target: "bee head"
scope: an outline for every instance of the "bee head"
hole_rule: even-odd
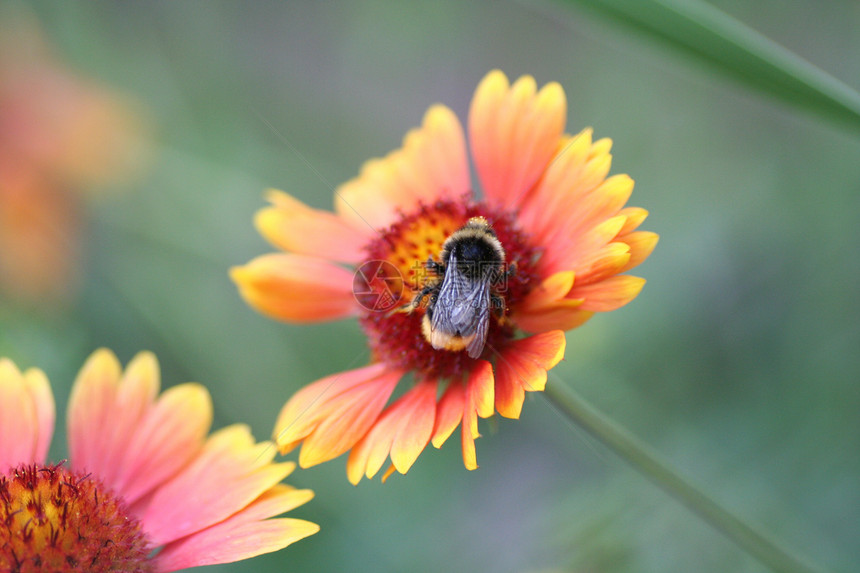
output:
[[[453,252],[458,265],[458,271],[471,278],[479,278],[489,270],[505,263],[505,251],[488,221],[483,217],[477,216],[469,219],[466,224],[448,237],[444,244],[441,256],[443,264],[447,265]]]

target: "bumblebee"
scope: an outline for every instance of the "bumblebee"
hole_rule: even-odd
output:
[[[430,256],[425,266],[434,275],[412,301],[409,310],[415,310],[427,297],[426,310],[422,322],[422,333],[435,349],[454,351],[466,350],[470,358],[478,358],[482,353],[486,342],[491,311],[499,321],[503,321],[506,308],[504,299],[500,293],[506,279],[514,270],[506,270],[505,253],[501,243],[485,218],[473,217],[462,227],[453,233],[443,244],[439,262]]]

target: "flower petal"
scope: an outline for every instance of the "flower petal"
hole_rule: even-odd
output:
[[[648,211],[639,207],[625,207],[617,213],[626,217],[626,220],[624,225],[619,232],[619,236],[622,236],[632,232],[648,217]]]
[[[465,467],[469,470],[477,469],[478,465],[476,460],[475,439],[481,436],[478,430],[478,417],[490,417],[494,411],[494,378],[491,363],[480,360],[478,365],[473,369],[466,383],[466,394],[461,431],[461,443]]]
[[[543,391],[547,377],[547,371],[554,367],[563,357],[566,344],[564,332],[557,330],[536,335],[515,341],[502,352],[496,365],[495,406],[500,415],[510,418],[519,418],[523,404],[525,391]]]
[[[631,196],[634,186],[634,181],[627,174],[618,174],[607,178],[595,188],[583,196],[577,203],[574,210],[569,214],[568,227],[570,235],[574,236],[601,223],[608,218],[616,216]]]
[[[130,362],[124,374],[121,374],[118,360],[108,349],[95,351],[84,365],[72,391],[69,406],[69,435],[71,467],[96,473],[101,481],[110,487],[123,492],[117,476],[125,469],[126,459],[139,453],[129,448],[129,444],[139,431],[142,421],[153,404],[160,386],[160,376],[157,360],[151,353],[141,352]],[[97,420],[103,425],[95,426],[87,425],[91,420]]]
[[[576,136],[563,138],[553,159],[539,183],[524,201],[519,217],[520,225],[533,236],[535,241],[543,245],[551,245],[558,251],[558,242],[578,233],[586,219],[595,220],[590,215],[590,210],[595,201],[586,199],[606,178],[611,166],[611,140],[605,139],[592,143],[592,129],[586,129]]]
[[[541,284],[534,288],[521,303],[516,306],[511,317],[518,327],[526,332],[537,333],[553,330],[569,330],[580,325],[590,318],[592,313],[584,312],[579,309],[582,300],[566,298],[574,283],[575,275],[574,271],[563,271],[554,274],[543,280]]]
[[[185,384],[171,388],[155,401],[161,383],[157,359],[150,353],[140,353],[128,364],[125,374],[121,374],[119,362],[110,350],[102,349],[94,352],[84,365],[72,390],[68,411],[68,427],[71,467],[95,473],[107,485],[122,494],[127,503],[132,504],[172,475],[199,452],[212,421],[212,404],[207,390],[198,384]]]
[[[11,360],[4,358],[0,360],[0,475],[12,467],[24,463],[40,463],[44,461],[53,431],[54,417],[54,406],[53,397],[47,378],[40,370],[32,369],[22,374]]]
[[[148,410],[131,437],[124,443],[127,453],[117,474],[114,487],[122,493],[127,502],[132,504],[171,477],[198,455],[204,444],[213,419],[213,408],[209,392],[201,384],[185,383],[166,390]]]
[[[210,527],[199,533],[168,544],[154,559],[158,571],[165,572],[175,571],[193,567],[234,562],[279,550],[293,543],[318,532],[320,528],[317,524],[303,520],[291,518],[280,518],[248,523],[243,522],[235,523],[230,519]]]
[[[577,274],[577,281],[581,282],[586,278],[579,274],[591,269],[587,266],[591,263],[591,258],[595,257],[595,252],[605,247],[614,240],[626,220],[624,216],[616,216],[605,220],[590,229],[584,230],[578,235],[569,237],[564,240],[564,247],[560,247],[551,252],[547,251],[546,263],[541,259],[540,265],[545,267],[545,272],[558,272],[553,270],[574,270]]]
[[[247,427],[237,424],[218,431],[210,436],[199,455],[173,478],[155,490],[141,519],[142,525],[152,543],[156,546],[165,544],[202,530],[237,514],[290,473],[296,464],[290,463],[276,464],[270,463],[275,454],[274,445],[268,442],[256,443]]]
[[[352,291],[353,273],[323,259],[304,255],[279,253],[265,255],[255,258],[245,266],[233,267],[230,272],[231,277],[238,286],[240,293],[248,304],[260,312],[274,318],[285,321],[308,322],[331,320],[355,315],[359,308]]]
[[[467,382],[467,397],[466,401],[467,409],[472,406],[479,417],[486,418],[492,416],[494,412],[494,379],[492,365],[486,361],[479,361],[478,365],[472,371]]]
[[[434,447],[439,448],[448,439],[462,419],[465,402],[465,389],[463,384],[455,383],[451,382],[437,405],[437,409],[431,441]]]
[[[519,328],[526,332],[533,333],[541,333],[553,330],[567,331],[578,327],[588,321],[593,315],[593,311],[585,311],[581,309],[583,299],[563,299],[552,303],[528,313],[521,313],[513,315],[513,320]]]
[[[477,424],[477,417],[488,417],[493,414],[494,396],[494,379],[492,365],[486,361],[480,359],[465,383],[454,381],[450,382],[437,407],[436,418],[431,441],[434,447],[439,448],[446,441],[458,424],[461,424],[461,444],[465,467],[470,470],[477,469],[477,464],[474,440],[480,436]]]
[[[630,246],[623,242],[613,242],[592,251],[578,259],[575,267],[576,279],[576,284],[580,286],[598,282],[623,271],[631,258]]]
[[[656,233],[645,231],[635,231],[619,237],[619,240],[627,244],[630,249],[630,258],[627,264],[618,272],[624,272],[637,266],[643,262],[651,253],[657,244],[659,237]]]
[[[390,455],[394,468],[401,473],[405,474],[429,442],[434,425],[437,384],[435,380],[420,382],[384,411],[368,433],[352,448],[347,465],[348,480],[356,486],[364,474],[369,480],[380,470],[386,459]]]
[[[469,470],[474,470],[479,467],[477,463],[475,441],[480,435],[477,430],[477,417],[474,411],[464,410],[464,414],[461,429],[461,446],[465,468]]]
[[[566,122],[566,99],[562,87],[554,82],[547,84],[537,94],[535,80],[530,76],[522,76],[509,88],[507,77],[500,71],[496,70],[489,73],[480,83],[473,98],[469,114],[469,136],[476,168],[486,197],[490,203],[516,209],[529,190],[533,187],[554,156]]]
[[[566,224],[558,227],[554,233],[544,233],[541,239],[545,245],[553,245],[553,250],[547,249],[549,255],[543,259],[540,266],[547,272],[554,272],[565,269],[577,270],[578,280],[583,280],[588,261],[593,257],[593,251],[606,245],[618,235],[626,222],[626,217],[618,214],[633,190],[633,181],[626,175],[612,176],[598,187],[582,197],[575,206],[566,207],[565,216]]]
[[[353,226],[343,218],[331,212],[311,208],[284,192],[269,189],[266,196],[273,206],[260,210],[255,217],[255,223],[260,233],[271,243],[282,250],[347,263],[357,263],[363,258],[362,251],[365,245],[375,234],[371,228],[362,223],[360,227]]]
[[[410,131],[404,139],[402,148],[394,151],[384,158],[365,162],[358,177],[340,186],[336,191],[335,211],[354,226],[364,225],[379,230],[389,226],[398,216],[398,211],[409,212],[421,202],[429,204],[439,199],[460,197],[470,189],[469,175],[463,130],[455,114],[445,106],[435,104],[426,112],[421,127]]]
[[[374,424],[397,383],[404,373],[399,370],[392,370],[380,362],[363,368],[333,375],[314,382],[296,393],[284,406],[275,425],[274,438],[281,453],[287,453],[302,442],[299,463],[303,467],[308,467],[334,458],[349,450]]]
[[[297,490],[283,484],[278,484],[269,489],[244,509],[223,521],[198,532],[167,544],[154,559],[159,571],[173,571],[191,567],[233,562],[281,549],[292,543],[317,532],[320,528],[316,524],[302,520],[288,518],[270,519],[305,503],[314,497],[312,490]]]
[[[645,279],[627,275],[618,275],[597,283],[580,287],[575,285],[569,296],[579,299],[584,299],[580,309],[597,312],[608,312],[624,306],[638,295],[645,283]]]
[[[575,278],[575,271],[562,271],[553,274],[542,280],[541,284],[532,289],[521,303],[517,306],[517,311],[526,313],[539,310],[565,297],[569,292],[573,286]]]
[[[117,390],[121,374],[121,366],[115,355],[108,349],[99,349],[90,356],[81,369],[72,387],[67,410],[67,428],[71,467],[100,474],[104,471],[109,476],[110,468],[105,467],[103,456],[106,445],[104,438],[106,431],[122,414],[115,409]]]

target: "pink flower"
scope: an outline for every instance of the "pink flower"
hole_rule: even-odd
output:
[[[123,371],[114,353],[104,349],[96,351],[85,363],[72,389],[68,410],[69,464],[44,465],[54,425],[55,405],[47,377],[37,368],[22,373],[9,359],[0,359],[0,520],[9,526],[0,529],[0,571],[173,571],[189,567],[237,561],[282,548],[319,530],[317,525],[300,519],[272,518],[307,502],[314,496],[311,490],[298,490],[279,482],[295,468],[293,463],[272,464],[276,449],[268,442],[256,443],[246,425],[233,425],[209,435],[213,415],[209,391],[195,383],[180,384],[160,394],[160,375],[156,356],[145,352],[138,354]]]

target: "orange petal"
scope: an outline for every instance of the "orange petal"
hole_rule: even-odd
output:
[[[245,266],[233,267],[230,271],[231,278],[237,284],[240,293],[248,304],[263,314],[283,321],[311,322],[337,319],[355,315],[359,308],[352,291],[353,273],[323,259],[297,254],[269,254],[255,258]]]
[[[3,358],[0,362],[0,475],[4,474],[7,470],[22,463],[43,463],[52,436],[55,413],[53,398],[48,380],[40,370],[32,369],[22,374],[11,360]]]
[[[525,391],[543,391],[547,377],[547,371],[554,367],[563,357],[566,344],[564,333],[557,330],[536,335],[513,342],[501,355],[496,363],[495,407],[501,415],[510,418],[519,418],[523,404]]]
[[[462,419],[465,402],[465,390],[464,385],[456,382],[450,382],[442,397],[438,403],[431,442],[435,448],[439,448],[453,432]]]
[[[618,272],[624,272],[637,266],[643,262],[651,253],[657,244],[659,237],[656,233],[644,231],[637,231],[621,236],[618,239],[629,245],[630,251],[630,258],[627,264]]]
[[[581,310],[582,298],[558,301],[539,310],[528,313],[520,313],[512,315],[513,320],[519,328],[528,333],[540,333],[555,330],[567,331],[578,327],[585,323],[593,316],[593,312]]]
[[[627,175],[618,175],[608,179],[596,189],[586,194],[573,206],[565,207],[565,224],[561,225],[555,224],[556,230],[552,233],[545,231],[540,238],[544,245],[552,246],[540,263],[545,272],[554,272],[565,269],[573,269],[578,271],[578,281],[584,278],[581,274],[593,256],[592,251],[601,248],[618,235],[626,222],[626,217],[618,214],[633,190],[633,182]]]
[[[237,514],[288,475],[294,469],[295,463],[271,464],[275,451],[274,445],[268,442],[256,443],[247,427],[239,424],[222,429],[211,435],[199,455],[173,478],[155,490],[141,519],[144,530],[154,545],[162,545],[200,531]]]
[[[547,84],[537,94],[535,80],[530,76],[522,76],[511,87],[504,73],[495,69],[481,81],[473,98],[469,114],[469,133],[473,156],[485,196],[491,203],[515,209],[526,194],[538,180],[555,154],[566,123],[566,99],[562,87],[554,82]]]
[[[558,240],[552,249],[547,249],[545,256],[541,257],[538,265],[543,268],[543,273],[549,273],[571,269],[575,271],[582,265],[587,265],[595,252],[603,248],[614,240],[626,220],[624,216],[616,216],[605,220],[590,229],[584,230],[578,235]],[[582,279],[577,272],[577,282]]]
[[[645,280],[641,278],[627,275],[616,275],[600,282],[580,287],[575,285],[570,294],[571,297],[585,299],[581,306],[582,310],[598,312],[605,312],[614,310],[623,306],[635,298],[644,286]]]
[[[328,414],[329,404],[355,388],[380,377],[387,369],[384,363],[376,363],[365,367],[336,374],[323,378],[304,387],[294,394],[282,408],[277,419],[273,436],[281,454],[287,454],[304,440]]]
[[[625,225],[619,230],[619,236],[622,236],[632,232],[634,230],[648,217],[648,211],[639,207],[625,207],[617,213],[626,217]]]
[[[477,417],[475,411],[464,411],[461,430],[461,446],[465,468],[471,471],[478,468],[476,454],[475,439],[479,436],[476,430],[477,426]]]
[[[627,174],[620,174],[609,177],[593,190],[585,195],[566,216],[568,224],[568,236],[575,236],[598,225],[607,219],[616,216],[632,194],[634,182]]]
[[[331,212],[311,208],[286,193],[275,190],[268,190],[267,197],[273,206],[262,209],[256,214],[255,223],[260,233],[271,243],[282,250],[347,263],[358,263],[363,257],[362,249],[376,234],[371,228],[364,224],[359,227],[352,226],[343,218]]]
[[[467,382],[467,397],[466,402],[467,408],[472,407],[480,417],[485,418],[492,416],[494,412],[494,379],[492,366],[489,362],[480,360],[472,371]]]
[[[589,186],[582,181],[583,172],[592,144],[593,128],[586,128],[575,136],[565,135],[559,140],[554,156],[538,184],[525,198],[521,207],[518,221],[533,235],[537,235],[548,230],[551,223],[554,231],[559,223],[557,210],[563,206],[573,204],[584,194],[591,190],[596,184]]]
[[[298,463],[303,467],[309,467],[337,457],[348,450],[367,433],[376,421],[403,372],[399,370],[390,370],[385,364],[374,364],[367,367],[326,377],[302,389],[287,402],[279,415],[275,428],[275,439],[282,454],[286,453],[303,441]]]
[[[381,483],[385,483],[387,480],[396,470],[395,466],[391,463],[388,468],[386,470],[381,477]]]
[[[569,236],[571,228],[582,218],[581,211],[573,218],[570,214],[576,212],[584,199],[604,181],[611,167],[611,140],[605,139],[592,143],[592,130],[588,128],[576,135],[562,138],[553,158],[541,180],[523,202],[519,219],[525,230],[544,245],[552,244],[558,235]]]
[[[579,310],[582,300],[566,298],[574,283],[575,273],[571,271],[563,271],[554,274],[545,279],[514,309],[511,317],[514,323],[521,329],[527,332],[536,333],[552,330],[569,330],[578,326],[585,322],[592,314]]]
[[[573,286],[576,274],[572,271],[562,271],[553,274],[542,280],[541,284],[535,287],[517,307],[516,311],[526,313],[542,309],[565,297],[569,292]]]
[[[585,256],[579,258],[574,269],[576,274],[576,284],[580,286],[598,282],[623,271],[631,258],[630,246],[624,242],[612,242],[589,253]]]
[[[478,428],[478,417],[490,417],[494,411],[494,378],[491,364],[486,361],[479,361],[478,365],[473,369],[466,383],[466,395],[461,430],[461,443],[464,462],[465,467],[470,471],[478,468],[474,440],[480,436]]]
[[[542,280],[541,284],[532,290],[524,302],[526,306],[534,305],[538,306],[544,302],[557,300],[565,296],[569,292],[573,285],[575,280],[575,272],[567,270],[555,273]]]
[[[437,381],[420,382],[383,412],[371,430],[352,448],[347,465],[347,471],[350,482],[356,485],[364,474],[369,480],[380,470],[386,459],[390,455],[394,468],[401,473],[406,473],[429,442],[434,425]]]
[[[312,490],[298,490],[279,483],[266,491],[245,508],[223,521],[191,535],[167,544],[156,556],[154,560],[159,571],[173,571],[198,566],[233,562],[281,549],[292,543],[317,532],[320,527],[313,523],[292,518],[269,519],[301,505],[313,498]]]
[[[384,158],[371,160],[365,163],[358,177],[340,186],[336,191],[335,210],[341,217],[352,222],[352,226],[364,225],[379,230],[388,226],[398,217],[398,210],[409,212],[421,201],[428,204],[440,199],[460,197],[471,189],[463,131],[455,114],[445,106],[435,104],[426,113],[421,127],[410,131],[404,139],[402,148],[394,151]]]

